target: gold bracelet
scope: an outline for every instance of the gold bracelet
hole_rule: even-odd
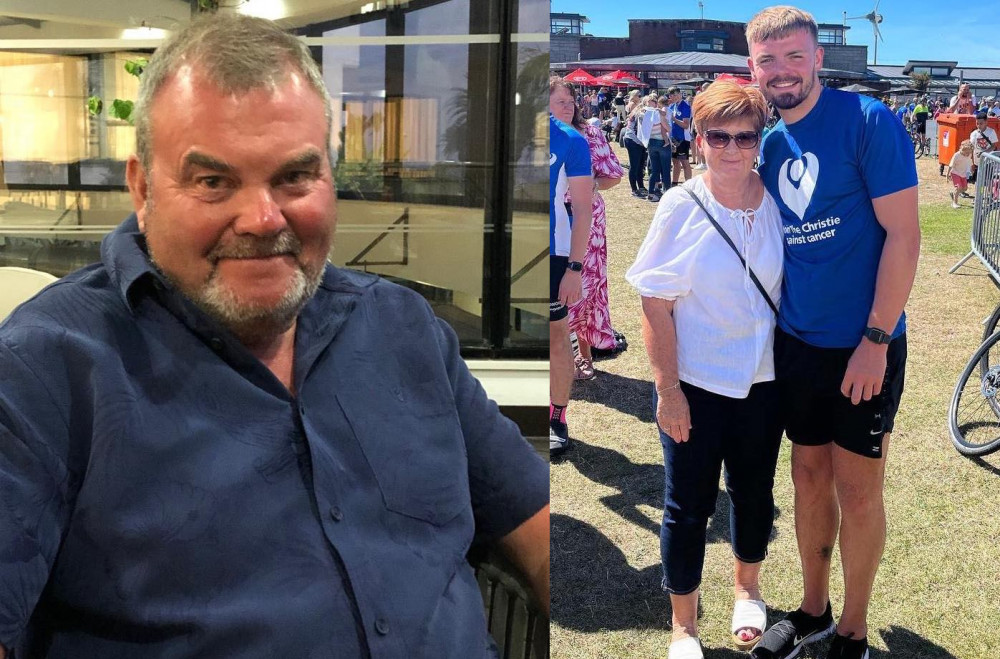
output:
[[[664,391],[680,388],[680,383],[679,379],[676,383],[670,386],[666,387],[657,388],[655,392],[659,395]]]

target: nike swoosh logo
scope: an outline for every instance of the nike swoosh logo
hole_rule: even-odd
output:
[[[878,435],[882,433],[881,429],[876,431],[870,431],[870,435]]]
[[[805,637],[804,637],[797,635],[793,637],[793,646],[797,646],[801,644]]]

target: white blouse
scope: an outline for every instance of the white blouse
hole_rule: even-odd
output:
[[[677,338],[678,373],[681,380],[714,393],[734,398],[746,398],[753,383],[774,380],[773,342],[776,317],[731,248],[686,191],[677,186],[667,191],[659,202],[646,237],[626,278],[642,296],[676,301],[672,310]],[[759,209],[730,211],[717,202],[700,177],[684,184],[691,188],[729,236],[773,300],[779,305],[783,265],[783,240],[780,213],[771,196],[765,191]]]

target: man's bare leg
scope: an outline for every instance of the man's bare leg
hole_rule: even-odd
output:
[[[884,549],[886,534],[886,521],[883,496],[885,458],[888,452],[889,435],[885,434],[883,442],[882,458],[876,459],[854,454],[839,447],[834,447],[833,458],[834,479],[842,516],[840,528],[840,545],[845,585],[845,601],[843,613],[838,623],[837,633],[843,636],[861,638],[867,636],[867,612],[876,573]]]
[[[574,371],[573,356],[569,338],[568,319],[564,319],[550,323],[550,397],[553,404],[561,406],[568,406]]]
[[[806,614],[817,616],[823,614],[829,599],[829,584],[831,559],[839,522],[839,512],[837,494],[834,484],[833,459],[833,445],[807,446],[792,444],[792,474],[795,496],[795,528],[803,575],[804,592],[801,607]]]

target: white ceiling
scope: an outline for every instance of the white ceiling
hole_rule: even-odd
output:
[[[190,20],[192,3],[187,0],[32,0],[4,0],[0,5],[0,39],[39,39],[122,38],[123,30],[145,27],[169,30],[176,29]],[[261,16],[277,21],[288,29],[310,23],[334,19],[360,13],[366,5],[382,8],[385,4],[396,5],[405,4],[396,0],[221,0],[222,10]]]

